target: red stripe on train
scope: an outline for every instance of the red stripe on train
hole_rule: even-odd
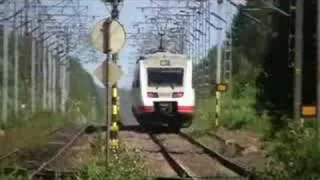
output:
[[[178,106],[177,111],[180,112],[193,112],[194,110],[194,106]],[[139,112],[153,112],[154,110],[152,106],[140,106],[139,108]]]
[[[192,106],[178,106],[178,112],[193,112],[194,107]]]
[[[151,106],[140,106],[139,109],[140,112],[153,112],[153,107]]]

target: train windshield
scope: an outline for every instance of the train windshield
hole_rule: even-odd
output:
[[[184,69],[182,68],[147,68],[147,74],[148,82],[148,86],[157,86],[155,87],[164,86],[182,86],[183,84],[183,77]]]

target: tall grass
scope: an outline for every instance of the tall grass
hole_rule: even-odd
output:
[[[80,176],[81,179],[94,180],[123,180],[121,179],[136,180],[151,179],[146,176],[145,172],[142,168],[137,165],[137,160],[129,155],[124,153],[119,153],[121,154],[113,154],[111,155],[110,164],[108,168],[106,168],[104,158],[104,156],[94,157],[93,157],[83,169],[82,172],[83,176]]]
[[[320,165],[320,149],[319,142],[320,144],[319,134],[314,123],[310,122],[304,127],[294,124],[290,124],[288,128],[282,130],[282,131],[277,133],[276,137],[273,141],[271,148],[270,153],[273,159],[270,163],[269,167],[265,170],[264,177],[267,179],[278,179],[289,180],[293,179],[296,180],[305,179],[307,180],[320,179],[320,173],[319,169]]]
[[[296,124],[290,124],[288,127],[278,131],[275,137],[267,142],[267,150],[271,161],[268,161],[268,165],[263,174],[261,174],[262,178],[267,179],[296,180],[305,179],[307,180],[320,179],[320,173],[319,169],[320,165],[320,137],[315,125],[312,121],[306,123],[304,127]],[[232,130],[239,129],[244,129],[256,132],[265,136],[268,136],[271,129],[270,120],[265,113],[261,115],[257,114],[254,106],[255,104],[255,89],[249,86],[242,89],[240,94],[232,98],[228,95],[224,95],[221,100],[222,104],[220,120],[220,125]],[[207,131],[213,129],[215,116],[215,97],[211,97],[206,99],[201,100],[197,106],[197,113],[192,130],[195,131]]]
[[[143,163],[138,154],[129,153],[125,147],[121,146],[119,150],[115,153],[110,153],[109,165],[106,168],[105,154],[103,142],[100,135],[97,140],[94,144],[92,151],[92,153],[85,157],[84,156],[84,160],[88,163],[80,170],[80,179],[97,180],[114,180],[131,179],[129,180],[152,179],[147,177],[150,173],[146,168],[142,166]]]
[[[227,94],[223,94],[220,101],[221,103],[221,110],[219,118],[219,125],[229,129],[246,129],[251,130],[258,133],[264,133],[269,127],[269,122],[267,117],[265,114],[261,115],[257,114],[254,106],[255,104],[255,89],[249,86],[242,89],[241,94],[231,97],[229,93]],[[200,99],[197,105],[196,112],[196,116],[193,125],[189,130],[200,131],[204,131],[212,129],[215,127],[215,120],[216,116],[215,111],[216,105],[215,96],[210,97],[205,99]]]
[[[34,114],[31,118],[25,121],[14,120],[6,127],[4,136],[0,136],[0,155],[6,153],[14,148],[21,148],[26,147],[31,148],[37,146],[43,145],[47,142],[49,137],[49,133],[58,128],[62,126],[69,121],[67,116],[63,114],[43,111],[44,112],[39,112]]]

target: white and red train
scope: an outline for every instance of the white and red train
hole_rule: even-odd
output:
[[[132,103],[132,111],[137,120],[142,124],[152,124],[167,125],[168,128],[172,128],[177,131],[184,127],[188,127],[192,124],[192,120],[194,115],[195,101],[195,92],[192,83],[192,62],[184,55],[165,52],[157,52],[155,53],[147,54],[139,58],[136,64],[134,79],[132,85],[131,91]]]

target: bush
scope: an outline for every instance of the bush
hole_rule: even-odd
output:
[[[250,86],[246,86],[240,91],[237,97],[232,97],[228,94],[221,96],[221,112],[219,125],[223,126],[230,129],[239,129],[244,128],[252,130],[261,133],[269,129],[268,119],[266,115],[262,114],[261,116],[257,114],[254,107],[255,103],[255,88]],[[215,97],[211,97],[206,99],[201,99],[197,105],[196,112],[196,116],[194,122],[193,129],[200,130],[200,131],[213,128],[215,121]]]
[[[286,129],[278,133],[276,137],[277,137],[270,152],[273,159],[264,176],[267,179],[311,179],[320,179],[320,173],[319,169],[320,165],[320,158],[319,137],[314,124],[307,124],[305,128],[297,125],[291,125]]]

